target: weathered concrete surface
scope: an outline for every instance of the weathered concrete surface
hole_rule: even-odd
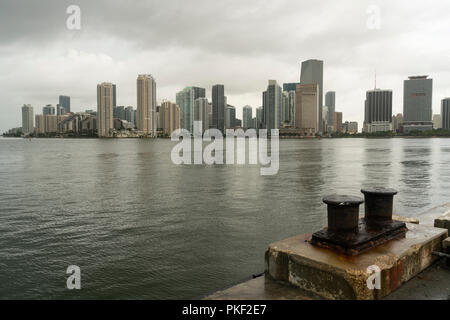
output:
[[[450,300],[450,268],[445,267],[444,259],[440,259],[440,261],[422,272],[396,290],[383,299],[388,300]]]
[[[448,230],[450,230],[450,209],[447,211],[442,215],[434,220],[434,226],[438,228],[444,228]]]
[[[264,276],[259,277],[215,293],[204,298],[207,300],[305,300],[320,299],[320,298],[296,287],[269,279]]]
[[[301,235],[271,244],[266,252],[265,267],[267,277],[279,281],[285,282],[328,299],[381,299],[430,265],[436,259],[430,252],[442,250],[442,242],[447,236],[447,230],[407,223],[408,231],[405,238],[390,241],[357,256],[346,256],[327,249],[317,247],[310,244],[311,234]],[[381,270],[381,290],[370,290],[366,284],[370,274],[366,268],[373,265],[378,266]]]

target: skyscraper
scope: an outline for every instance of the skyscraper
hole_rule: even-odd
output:
[[[113,107],[116,107],[117,106],[116,95],[116,84],[113,84]]]
[[[247,105],[243,107],[243,114],[242,121],[244,130],[245,129],[251,128],[253,127],[252,118],[252,107]]]
[[[22,108],[22,131],[24,135],[26,135],[34,132],[34,116],[33,107],[29,104],[24,104]]]
[[[297,84],[301,84],[299,83],[283,83],[283,91],[287,92],[292,91],[296,91],[296,88]]]
[[[321,122],[321,115],[319,115],[319,88],[318,84],[298,84],[296,92],[296,128],[301,129],[302,134],[308,136],[312,136],[319,132],[319,127]]]
[[[224,123],[225,109],[226,105],[224,93],[224,85],[219,84],[212,86],[212,127],[221,130],[223,133],[224,127]]]
[[[442,118],[440,114],[434,114],[433,117],[433,129],[441,129],[442,127]]]
[[[160,114],[160,124],[159,126],[162,130],[164,135],[170,136],[175,130],[181,128],[181,110],[176,104],[169,101],[165,101],[161,103]]]
[[[193,87],[187,87],[181,91],[177,93],[176,98],[176,104],[180,107],[181,113],[181,127],[187,130],[192,133],[193,131],[194,109],[194,101],[199,98],[205,97],[205,88]]]
[[[441,101],[441,114],[442,124],[442,128],[446,130],[450,130],[450,98],[446,98]]]
[[[204,97],[200,97],[194,101],[194,121],[202,121],[202,130],[201,134],[203,134],[208,128],[209,130],[209,104],[208,99]]]
[[[263,109],[262,107],[258,107],[256,110],[256,129],[260,129],[263,128]]]
[[[47,104],[47,105],[43,107],[43,115],[55,115],[55,106],[54,108],[51,104]]]
[[[416,130],[422,131],[431,130],[432,128],[432,94],[433,80],[426,78],[429,76],[410,76],[408,80],[404,80],[404,100],[403,111],[404,121],[403,128],[404,132],[408,132]]]
[[[136,127],[136,124],[135,111],[132,106],[129,106],[125,108],[125,120],[133,124],[133,127]]]
[[[335,103],[335,93],[334,91],[330,91],[325,94],[325,106],[329,107],[328,108],[328,119],[327,117],[328,126],[332,127],[334,123]],[[328,131],[328,128],[324,128],[324,131]]]
[[[301,67],[301,75],[300,82],[303,86],[303,84],[317,84],[319,88],[318,95],[318,119],[322,119],[323,94],[323,60],[318,60],[312,59],[308,60],[302,62]],[[323,131],[322,126],[322,121],[320,121],[318,131],[321,132]]]
[[[371,133],[371,132],[388,131],[393,131],[392,122],[392,90],[388,90],[374,89],[366,92],[365,109],[365,118],[364,123],[365,131]]]
[[[147,74],[138,75],[137,80],[137,129],[145,135],[150,135],[156,137],[156,81],[152,76]]]
[[[235,127],[236,125],[236,110],[234,106],[230,105],[227,104],[226,108],[225,109],[225,116],[224,123],[225,129],[230,129]]]
[[[114,127],[113,116],[113,87],[111,83],[104,82],[97,85],[97,121],[98,137],[107,137],[111,136],[111,131]]]
[[[70,96],[60,95],[59,98],[59,106],[64,108],[65,109],[65,113],[67,113],[71,112],[70,100]]]
[[[279,129],[281,120],[281,107],[282,91],[276,80],[269,80],[267,90],[263,92],[263,110],[264,124],[265,128],[269,130],[274,129]]]
[[[335,129],[335,132],[337,132],[341,133],[343,130],[342,131],[343,123],[342,124],[343,117],[342,112],[335,112],[334,117],[334,121],[333,125]]]

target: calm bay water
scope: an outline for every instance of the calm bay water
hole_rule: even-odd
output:
[[[264,251],[269,243],[294,235],[318,230],[326,224],[326,208],[320,199],[326,194],[338,192],[358,195],[363,184],[379,184],[396,188],[400,193],[395,199],[395,213],[407,216],[419,216],[425,210],[450,201],[450,139],[352,139],[280,140],[280,172],[274,176],[260,176],[259,166],[179,166],[171,163],[170,153],[174,143],[167,140],[15,139],[0,139],[0,299],[37,299],[70,298],[131,299],[184,299],[199,298],[263,271]],[[66,270],[68,265],[80,265],[82,290],[66,290]]]

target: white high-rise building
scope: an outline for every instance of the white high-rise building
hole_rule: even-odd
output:
[[[22,108],[22,131],[24,135],[26,135],[34,132],[34,116],[33,107],[29,104],[24,104]]]
[[[157,127],[156,122],[156,82],[154,78],[150,75],[139,75],[137,79],[137,129],[145,135],[156,136],[156,131]]]
[[[113,114],[113,87],[112,83],[103,82],[103,83],[97,85],[97,121],[98,137],[110,137],[113,129],[114,129]]]

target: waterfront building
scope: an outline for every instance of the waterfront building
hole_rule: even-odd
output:
[[[433,129],[441,129],[442,127],[442,119],[440,114],[436,114],[434,115],[433,116]]]
[[[247,105],[243,107],[243,117],[242,115],[243,128],[246,129],[253,128],[252,113],[252,107]]]
[[[114,128],[113,115],[113,88],[112,83],[104,82],[97,85],[97,119],[98,137],[110,137]],[[68,127],[64,127],[62,130],[72,131],[73,129],[69,123]]]
[[[57,125],[57,116],[53,114],[54,115],[44,115],[44,123],[45,133],[48,134],[53,134],[57,133],[58,126]]]
[[[169,101],[165,101],[161,103],[160,114],[160,127],[164,135],[170,136],[174,131],[181,128],[181,111],[177,104]]]
[[[55,115],[55,106],[54,108],[51,104],[47,104],[47,105],[43,107],[43,115]]]
[[[193,132],[194,110],[194,101],[199,98],[205,98],[205,89],[197,87],[186,87],[181,91],[177,93],[176,98],[176,103],[179,107],[181,111],[181,127],[187,130],[192,133]]]
[[[328,130],[328,129],[331,125],[332,127],[334,122],[335,104],[335,97],[336,95],[334,91],[327,91],[325,95],[325,105],[328,109],[328,116],[327,118],[328,127],[326,128],[323,129],[327,131],[328,132],[333,132]]]
[[[37,136],[45,134],[45,130],[44,115],[40,114],[41,115],[35,115],[35,131],[34,131]]]
[[[116,95],[116,84],[111,85],[113,86],[113,107],[116,107],[117,106]]]
[[[256,124],[255,128],[258,129],[264,128],[263,127],[263,109],[262,107],[258,107],[256,110]]]
[[[450,130],[450,98],[446,98],[441,101],[441,112],[442,128],[446,130]]]
[[[34,116],[33,107],[29,104],[24,104],[22,108],[22,131],[24,135],[26,135],[34,132]]]
[[[225,109],[227,105],[226,100],[224,93],[224,85],[220,84],[212,86],[212,120],[211,127],[221,130],[223,133],[225,126],[224,121],[225,113]]]
[[[402,113],[398,113],[398,114],[393,116],[392,119],[392,128],[394,132],[399,132],[401,131],[401,127],[403,123],[403,117]]]
[[[374,89],[366,92],[365,109],[365,116],[364,120],[365,124],[366,132],[392,131],[392,90],[388,90]]]
[[[334,117],[334,123],[333,125],[335,132],[341,133],[342,131],[342,124],[343,116],[342,112],[335,112]]]
[[[314,84],[318,85],[318,119],[322,119],[323,95],[323,60],[310,59],[302,62],[301,67],[301,72],[300,83],[303,85],[314,85]],[[319,121],[318,131],[322,132],[323,128],[322,127],[322,121]]]
[[[403,132],[420,131],[432,130],[432,94],[433,80],[427,76],[410,76],[408,80],[404,80],[404,95],[403,114],[404,118],[403,127]]]
[[[320,125],[321,121],[321,115],[319,115],[319,84],[298,84],[296,91],[296,114],[295,127],[301,130],[302,134],[306,136],[314,136],[319,130]]]
[[[202,121],[202,130],[201,134],[203,134],[208,128],[209,130],[209,104],[208,99],[204,97],[200,97],[194,101],[194,121]]]
[[[131,106],[129,106],[125,108],[124,112],[125,116],[125,120],[132,124],[134,129],[136,126],[136,113],[133,107]]]
[[[137,76],[137,129],[145,136],[149,135],[155,137],[156,135],[157,124],[156,123],[156,82],[152,75],[147,74],[143,74]]]
[[[276,80],[269,80],[267,90],[263,92],[263,110],[264,124],[265,128],[269,130],[274,129],[279,129],[281,121],[281,103],[282,91]]]
[[[57,114],[58,116],[66,114],[66,111],[64,107],[63,107],[59,104],[57,104],[56,109]]]
[[[225,111],[225,122],[224,120],[225,129],[231,129],[235,127],[236,125],[236,111],[235,107],[231,105],[227,105]]]
[[[114,114],[114,118],[117,118],[122,120],[126,120],[125,107],[123,106],[113,106]]]
[[[344,128],[344,130],[343,131],[350,134],[356,134],[358,131],[358,123],[354,121],[346,121],[343,126]]]
[[[63,113],[67,113],[71,112],[70,97],[71,96],[60,95],[59,98],[59,106],[63,108],[64,108],[65,112]]]

